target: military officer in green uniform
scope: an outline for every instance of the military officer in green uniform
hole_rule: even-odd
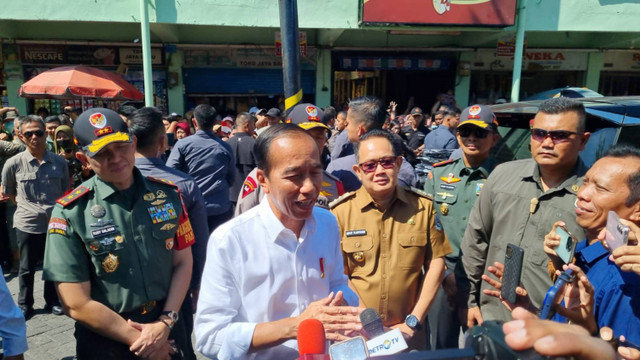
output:
[[[138,358],[169,359],[171,355],[182,350],[187,339],[178,312],[189,286],[192,268],[191,244],[195,241],[177,188],[167,181],[144,177],[134,166],[135,138],[129,134],[127,127],[118,114],[108,109],[94,108],[81,113],[74,127],[77,145],[82,149],[81,158],[90,164],[97,175],[57,201],[48,228],[43,277],[55,282],[65,312],[76,321],[77,359],[134,359]]]
[[[459,257],[460,246],[471,210],[482,190],[484,183],[496,164],[494,159],[489,156],[491,149],[499,139],[496,119],[490,107],[483,105],[474,105],[463,109],[456,133],[457,141],[463,153],[462,158],[435,164],[425,184],[425,192],[433,196],[437,219],[451,245],[453,252],[445,256],[447,268],[441,289],[429,314],[431,333],[431,344],[436,349],[453,348],[458,346],[458,338],[460,327],[454,300],[456,291],[454,269]]]

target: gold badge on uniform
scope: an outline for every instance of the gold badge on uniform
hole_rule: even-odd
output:
[[[173,238],[169,238],[165,240],[165,245],[167,250],[172,250],[174,245],[174,240]]]
[[[152,201],[151,204],[156,206],[159,205],[160,205],[166,202],[166,200],[162,199],[157,199],[159,200]]]
[[[579,190],[579,186],[577,184],[573,184],[575,185],[572,185],[571,189],[575,192],[577,192]]]
[[[143,197],[144,200],[147,201],[151,201],[155,200],[156,197],[155,196],[152,192],[147,192]]]
[[[364,252],[360,251],[359,252],[355,252],[353,255],[354,260],[359,263],[364,261]]]
[[[116,243],[122,243],[124,240],[123,236],[119,235],[118,234],[115,238]]]
[[[163,199],[167,198],[167,197],[166,193],[162,190],[158,190],[157,192],[156,190],[156,195],[158,199]]]
[[[448,214],[449,208],[448,204],[444,203],[440,205],[440,210],[443,216],[446,216]]]
[[[177,226],[177,225],[172,223],[168,223],[164,225],[160,228],[160,229],[164,231],[168,231],[171,230]]]
[[[118,268],[119,264],[118,256],[109,253],[104,259],[102,262],[102,266],[104,270],[108,273],[112,273],[113,272]]]
[[[412,218],[411,217],[408,221],[409,226],[410,225],[414,225],[416,224],[414,219]]]

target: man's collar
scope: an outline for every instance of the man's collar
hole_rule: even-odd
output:
[[[472,167],[467,167],[464,162],[463,158],[456,160],[460,163],[456,163],[455,166],[458,167],[457,172],[457,176],[462,176],[466,174],[471,174],[476,171],[480,171],[486,179],[494,168],[495,168],[496,162],[494,158],[489,155],[479,166],[474,168]]]
[[[28,161],[30,162],[37,159],[29,150],[28,148],[24,150],[24,151]],[[52,158],[52,153],[48,152],[50,151],[45,151],[44,155],[43,156],[43,161],[46,162],[51,162]]]
[[[139,165],[152,165],[156,166],[166,164],[159,158],[141,157],[137,157],[136,156],[135,161],[136,166]]]
[[[563,188],[570,192],[570,193],[577,194],[579,179],[581,177],[585,174],[587,169],[581,158],[578,158],[577,162],[569,176],[555,189],[559,189]],[[521,177],[524,180],[532,180],[541,185],[541,181],[539,168],[537,163],[531,158],[524,166],[525,171],[522,172]]]
[[[293,230],[286,228],[274,213],[269,202],[267,193],[267,195],[263,197],[259,204],[257,205],[259,213],[264,225],[265,225],[267,238],[273,242],[275,242],[283,231],[289,231],[293,234]],[[304,232],[306,227],[307,230],[315,228],[315,221],[312,215],[311,217],[305,219],[305,222],[301,231],[301,237]]]
[[[113,184],[104,181],[96,175],[94,178],[95,180],[95,187],[98,193],[102,200],[103,200],[115,193],[119,192],[120,190],[116,188]],[[134,186],[141,181],[143,181],[143,176],[139,170],[134,167],[133,172],[134,181],[131,186]],[[152,191],[145,182],[145,189],[146,189],[145,193]]]
[[[375,203],[373,199],[362,185],[356,192],[355,201],[356,208],[360,209],[364,209],[370,205],[375,207]],[[406,191],[402,188],[400,186],[396,186],[396,189],[394,193],[393,198],[389,203],[388,208],[390,208],[396,199],[400,200],[409,205],[410,201],[406,195]]]
[[[587,240],[584,240],[584,244],[582,241],[577,248],[581,249],[575,252],[581,257],[587,267],[591,267],[598,261],[603,257],[607,256],[609,252],[605,248],[600,241],[598,241],[588,246]],[[582,270],[587,271],[586,268]]]

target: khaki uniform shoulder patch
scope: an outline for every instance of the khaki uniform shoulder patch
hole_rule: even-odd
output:
[[[79,186],[79,187],[70,192],[69,194],[62,197],[57,200],[56,202],[64,207],[72,203],[90,191],[89,189],[83,186]]]
[[[405,187],[407,188],[403,188],[407,191],[415,194],[421,197],[423,197],[433,201],[433,196],[420,189],[413,187]]]
[[[332,209],[336,206],[355,195],[355,191],[351,192],[347,192],[333,201],[329,203],[329,208]]]

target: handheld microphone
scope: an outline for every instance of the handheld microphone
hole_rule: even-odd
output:
[[[329,358],[326,354],[326,339],[323,325],[318,319],[306,319],[299,324],[297,338],[299,352],[300,356],[297,360],[324,360]]]
[[[407,349],[408,347],[402,333],[399,329],[394,329],[385,333],[382,320],[376,310],[368,308],[361,313],[360,318],[364,329],[372,338],[366,342],[370,358],[379,356],[396,354]]]

